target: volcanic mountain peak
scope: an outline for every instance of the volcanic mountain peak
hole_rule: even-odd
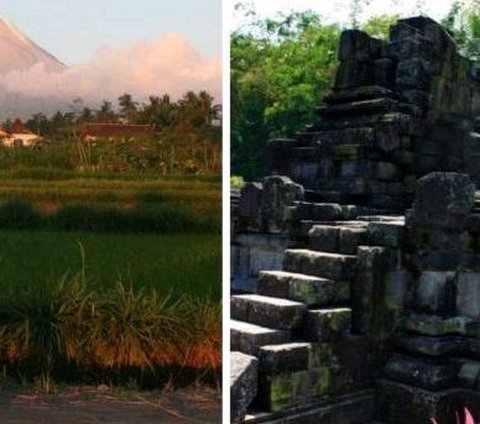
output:
[[[0,16],[0,74],[4,74],[13,71],[17,71],[26,70],[39,63],[43,64],[47,72],[60,72],[67,67],[39,46],[26,35],[12,24],[8,19]]]
[[[18,41],[22,41],[25,45],[28,45],[28,37],[24,34],[17,28],[6,18],[0,15],[0,32],[5,35],[6,34],[10,34],[14,39],[15,37]]]

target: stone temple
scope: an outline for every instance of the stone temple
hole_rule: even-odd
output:
[[[231,370],[232,422],[265,423],[431,423],[454,423],[466,406],[480,423],[480,190],[480,80],[472,63],[460,55],[449,33],[428,17],[416,17],[400,20],[391,28],[389,40],[377,40],[358,30],[349,30],[342,33],[338,54],[340,62],[331,92],[316,109],[319,120],[291,139],[269,140],[266,157],[269,175],[259,182],[247,183],[232,203],[232,227]]]

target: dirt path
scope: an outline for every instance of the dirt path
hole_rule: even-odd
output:
[[[70,387],[62,390],[52,395],[40,394],[32,394],[23,389],[0,388],[0,424],[7,424],[70,424],[110,423],[121,424],[150,424],[221,423],[221,401],[219,393],[208,388],[194,387],[169,393],[162,392],[114,391],[105,386],[97,387]]]

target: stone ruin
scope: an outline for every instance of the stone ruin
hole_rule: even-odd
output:
[[[429,423],[432,417],[440,424],[456,422],[455,415],[467,406],[480,421],[480,192],[475,189],[480,180],[480,120],[480,84],[471,62],[459,55],[452,37],[438,24],[425,16],[400,20],[391,28],[389,40],[377,40],[358,30],[343,31],[339,49],[340,62],[331,93],[316,110],[319,120],[291,139],[270,140],[266,156],[270,175],[261,182],[247,183],[232,204],[232,277],[231,322],[232,378],[231,383],[232,421],[254,423]]]

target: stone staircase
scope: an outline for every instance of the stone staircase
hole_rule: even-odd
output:
[[[299,241],[299,246],[285,250],[282,270],[265,270],[258,272],[257,293],[233,295],[231,299],[231,349],[256,357],[259,362],[258,395],[250,407],[257,413],[250,417],[250,422],[257,422],[255,417],[267,413],[274,414],[316,403],[328,403],[330,398],[373,387],[372,369],[368,366],[369,336],[352,332],[352,288],[357,274],[357,253],[359,246],[369,245],[371,241],[385,243],[374,229],[379,225],[403,225],[403,221],[397,217],[387,216],[363,216],[361,220],[337,221],[300,220],[300,224],[307,235],[306,241]],[[342,210],[342,206],[330,204],[316,204],[317,210]],[[373,419],[373,406],[367,411],[359,405],[367,423]],[[331,215],[322,218],[336,218],[340,215]]]

